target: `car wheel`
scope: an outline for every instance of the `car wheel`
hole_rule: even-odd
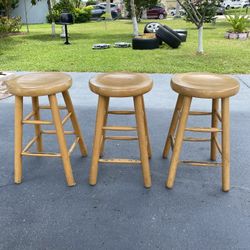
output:
[[[226,9],[230,9],[230,6],[228,5],[227,4]]]
[[[158,29],[161,24],[156,22],[150,22],[152,23],[148,23],[145,25],[144,32],[145,33],[155,33]]]
[[[174,29],[175,32],[187,35],[187,30],[181,29]]]
[[[162,26],[175,36],[182,42],[186,42],[186,40],[187,34],[182,33],[178,33],[178,32],[165,25]]]
[[[159,14],[158,18],[161,20],[164,19],[164,15],[163,14]]]
[[[154,49],[159,48],[159,40],[156,38],[145,38],[147,39],[143,38],[137,37],[132,39],[132,48],[136,50],[141,50]]]
[[[178,48],[180,46],[181,42],[181,40],[167,29],[162,26],[159,26],[159,28],[156,33],[157,38],[158,37],[167,44],[171,47],[174,48]]]

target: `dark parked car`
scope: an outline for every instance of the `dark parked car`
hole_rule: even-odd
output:
[[[147,9],[147,18],[152,19],[162,19],[166,18],[167,14],[166,10],[163,7],[159,6],[152,6],[154,7],[149,7],[151,8]]]
[[[216,13],[216,15],[224,15],[225,13],[225,7],[221,6],[217,6]]]

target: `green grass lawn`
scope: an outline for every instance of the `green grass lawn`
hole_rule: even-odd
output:
[[[216,25],[206,24],[204,31],[204,55],[196,55],[197,41],[197,30],[194,25],[181,20],[166,20],[162,22],[173,28],[183,28],[188,29],[188,35],[187,42],[182,44],[178,49],[172,49],[164,44],[160,49],[139,51],[128,48],[112,48],[104,50],[92,50],[92,45],[96,43],[108,43],[112,44],[120,41],[127,42],[131,42],[132,36],[132,23],[128,20],[119,20],[107,23],[106,29],[104,22],[92,22],[80,24],[75,24],[69,27],[71,45],[68,46],[63,44],[63,40],[59,37],[61,30],[61,26],[57,26],[57,38],[50,37],[51,28],[49,24],[37,25],[31,25],[29,34],[5,37],[0,39],[0,70],[11,71],[45,71],[92,72],[119,71],[125,71],[157,73],[169,73],[193,71],[219,72],[222,73],[250,73],[250,38],[246,41],[232,40],[228,40],[223,37],[225,32],[230,26],[224,21],[217,21]],[[146,22],[140,22],[140,32],[142,32]],[[26,31],[24,26],[22,31]]]

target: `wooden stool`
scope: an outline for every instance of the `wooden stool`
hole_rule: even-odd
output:
[[[33,73],[19,76],[6,82],[10,93],[15,95],[15,163],[14,180],[16,184],[21,183],[22,179],[22,156],[56,157],[61,157],[63,162],[66,179],[68,186],[74,186],[75,184],[74,178],[72,172],[70,160],[70,156],[78,142],[83,156],[87,156],[87,150],[75,113],[68,90],[72,84],[72,80],[69,75],[62,73]],[[42,134],[56,134],[60,150],[60,153],[43,153]],[[35,127],[35,137],[29,141],[27,145],[22,150],[22,140],[23,136],[22,125],[24,124],[33,124]],[[33,111],[23,118],[23,97],[31,97],[32,101]],[[53,121],[41,120],[40,117],[40,109],[51,109]],[[39,96],[44,96],[48,96],[50,104],[49,106],[39,106]],[[75,135],[75,139],[69,150],[67,148],[66,141],[64,135]],[[61,92],[62,93],[66,106],[58,106],[56,94]],[[74,131],[64,131],[63,126],[70,117]],[[42,130],[40,125],[54,125],[56,130]],[[63,109],[67,109],[68,113],[62,121],[61,119],[59,110]],[[29,150],[36,141],[38,153],[30,152]],[[35,119],[31,120],[32,116]]]
[[[89,84],[90,90],[99,95],[96,119],[96,125],[93,146],[92,164],[90,169],[89,184],[91,185],[95,185],[97,181],[98,169],[98,163],[109,163],[126,164],[137,163],[142,164],[142,172],[144,180],[144,186],[147,188],[151,187],[151,181],[149,161],[149,157],[151,156],[151,152],[144,105],[143,94],[150,91],[152,88],[152,80],[147,75],[143,74],[121,73],[117,72],[115,73],[100,74],[90,79]],[[124,159],[100,159],[100,155],[102,154],[104,147],[104,142],[106,139],[113,140],[139,140],[140,154],[140,160]],[[135,111],[109,111],[109,101],[110,97],[133,97]],[[107,120],[108,114],[117,115],[128,115],[135,114],[136,118],[137,127],[119,126],[107,126]],[[105,136],[105,131],[137,131],[138,137],[128,136]]]
[[[223,191],[229,191],[230,187],[230,130],[229,107],[229,97],[235,95],[239,90],[239,84],[235,79],[227,75],[223,75],[206,73],[185,73],[183,74],[175,74],[171,80],[171,86],[173,90],[179,94],[174,113],[172,119],[163,153],[163,158],[167,157],[170,147],[172,147],[173,153],[171,159],[168,177],[166,183],[166,187],[172,188],[174,183],[178,163],[183,141],[197,142],[211,141],[211,150],[210,157],[212,161],[216,160],[217,149],[222,155],[222,163],[212,162],[180,161],[195,166],[222,166],[222,187]],[[189,115],[212,115],[212,121],[211,128],[202,128],[198,127],[192,128],[186,128],[186,123]],[[200,112],[190,111],[190,108],[192,97],[212,99],[212,112]],[[190,137],[184,138],[184,131],[211,133],[211,139],[201,138],[196,138]],[[217,136],[218,131],[222,133],[222,147],[219,143]],[[221,99],[221,115],[219,112],[219,99]],[[221,121],[222,127],[218,129],[218,120]]]

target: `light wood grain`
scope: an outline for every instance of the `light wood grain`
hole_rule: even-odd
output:
[[[42,152],[43,150],[42,137],[41,132],[41,128],[40,124],[35,124],[35,134],[37,137],[37,150],[38,152]],[[34,115],[34,119],[36,120],[40,120],[39,102],[39,101],[38,97],[32,97],[32,104]]]
[[[79,141],[78,141],[81,153],[85,158],[88,154],[87,147],[85,143],[83,135],[81,131],[80,126],[78,122],[72,102],[68,91],[64,91],[62,94],[68,111],[71,115],[70,117],[74,131],[77,137],[79,137]]]
[[[222,190],[226,192],[230,190],[230,124],[229,105],[229,98],[222,98],[222,146],[222,165],[223,163],[222,172]]]
[[[92,159],[89,176],[89,184],[92,185],[96,185],[97,181],[98,169],[98,163],[101,149],[101,145],[103,133],[102,127],[104,126],[105,114],[105,104],[107,101],[107,97],[99,96],[98,100],[98,104],[96,116],[96,120],[95,133],[93,142],[93,146]]]
[[[22,154],[21,156],[22,150],[22,145],[23,131],[22,127],[23,109],[23,97],[17,96],[15,98],[15,157],[14,176],[14,182],[17,184],[21,183],[22,179]]]
[[[183,107],[182,112],[178,126],[175,143],[171,159],[170,164],[168,176],[166,183],[166,187],[168,188],[172,188],[173,187],[176,174],[176,172],[179,160],[179,156],[181,151],[183,138],[184,136],[185,128],[188,117],[189,112],[192,99],[191,97],[184,97],[183,102]]]
[[[51,108],[52,115],[55,127],[57,133],[57,137],[60,150],[64,168],[65,175],[68,186],[73,186],[76,184],[73,175],[70,160],[69,153],[68,153],[66,141],[64,135],[63,127],[59,112],[57,100],[55,95],[49,95],[49,100]]]
[[[168,134],[166,140],[162,156],[165,158],[167,157],[171,146],[171,136],[174,136],[176,128],[179,118],[178,112],[181,110],[183,102],[183,96],[181,95],[179,95],[177,101],[174,112],[172,118]]]
[[[135,97],[134,98],[134,104],[136,116],[137,130],[138,135],[139,139],[140,154],[140,158],[142,163],[142,170],[144,181],[144,185],[146,188],[150,188],[152,184],[151,183],[150,164],[149,166],[148,152],[147,141],[145,123],[143,108],[143,101],[142,96],[137,96]]]

